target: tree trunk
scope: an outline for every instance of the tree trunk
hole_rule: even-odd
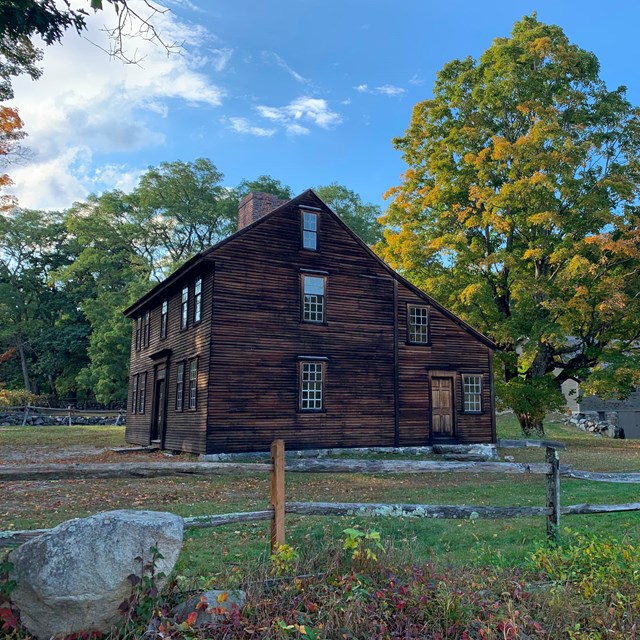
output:
[[[544,429],[543,420],[538,418],[534,418],[530,413],[517,413],[517,415],[521,428],[523,434],[527,437],[533,436],[540,437],[544,436]]]
[[[25,350],[24,343],[21,334],[18,334],[16,338],[16,345],[20,356],[21,366],[23,377],[25,389],[28,392],[32,392],[32,386],[30,380],[28,371],[28,367]]]

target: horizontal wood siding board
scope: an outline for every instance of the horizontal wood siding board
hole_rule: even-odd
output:
[[[425,305],[425,301],[406,286],[400,285],[398,289],[398,321],[400,329],[399,362],[400,428],[400,446],[418,446],[432,443],[429,421],[430,417],[430,387],[428,383],[429,371],[445,371],[453,377],[455,402],[454,429],[456,441],[462,443],[492,442],[494,438],[491,414],[493,410],[492,383],[490,375],[489,360],[490,349],[433,306]],[[430,345],[407,344],[407,305],[428,306]],[[462,410],[462,373],[471,373],[482,375],[483,387],[483,414],[464,414]]]
[[[213,265],[208,263],[205,270],[196,271],[168,297],[168,318],[167,339],[160,339],[160,322],[162,298],[158,300],[158,306],[151,309],[151,330],[149,346],[137,351],[135,347],[135,318],[133,319],[132,346],[128,409],[131,407],[133,375],[147,371],[146,411],[143,415],[128,411],[125,438],[127,442],[144,445],[150,443],[151,422],[153,411],[154,361],[150,356],[164,350],[170,350],[166,382],[166,427],[164,449],[195,453],[205,453],[209,363],[209,336],[211,329],[211,311],[213,296]],[[188,371],[185,372],[185,409],[181,412],[176,411],[175,393],[178,362],[187,362],[194,357],[198,357],[197,411],[188,410]],[[194,284],[197,274],[203,277],[202,308],[202,321],[193,326]],[[182,286],[189,284],[189,322],[186,330],[181,330],[180,323]]]
[[[322,217],[319,229],[319,252],[300,250],[300,212],[296,206],[284,208],[247,234],[216,252],[216,285],[212,347],[209,424],[207,446],[208,452],[268,449],[274,438],[284,438],[288,448],[375,446],[393,446],[394,401],[393,394],[393,281],[388,273],[361,251],[359,245],[328,216]],[[298,412],[298,357],[304,355],[325,357],[325,413]],[[304,270],[326,271],[326,326],[300,322],[300,273]]]

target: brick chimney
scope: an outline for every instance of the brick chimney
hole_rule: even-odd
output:
[[[286,202],[271,194],[260,192],[250,192],[240,200],[238,211],[238,225],[237,229],[239,230],[251,224],[273,210]]]

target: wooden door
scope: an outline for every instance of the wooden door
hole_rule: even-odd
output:
[[[165,411],[165,380],[164,369],[161,376],[159,375],[155,382],[154,391],[154,396],[153,413],[151,433],[151,440],[154,441],[163,440],[164,433]]]
[[[453,378],[449,377],[433,377],[431,380],[432,434],[433,438],[450,438],[454,436],[453,393]]]

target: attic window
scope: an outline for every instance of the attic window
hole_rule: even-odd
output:
[[[408,320],[407,324],[408,332],[408,341],[413,344],[429,344],[428,307],[409,305],[407,311]]]
[[[194,291],[194,325],[200,322],[202,318],[202,277],[198,277],[195,282]]]
[[[315,251],[318,251],[318,240],[317,236],[318,232],[318,215],[319,214],[307,211],[302,211],[302,248]]]

